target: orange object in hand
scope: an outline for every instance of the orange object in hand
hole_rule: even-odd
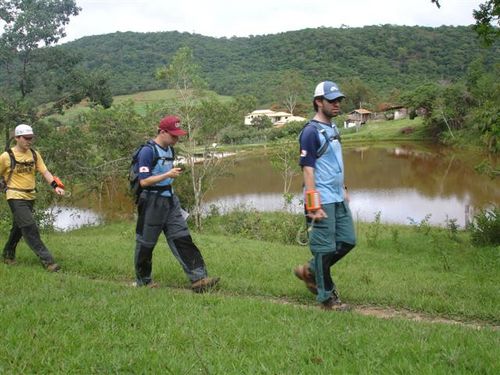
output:
[[[57,176],[53,176],[53,184],[54,182],[56,186],[62,189],[65,189],[65,187],[63,183]]]
[[[309,211],[313,211],[317,210],[321,208],[320,195],[318,191],[314,189],[310,190],[306,190],[305,193],[305,202],[306,210]]]

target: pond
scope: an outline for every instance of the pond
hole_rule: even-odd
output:
[[[58,231],[66,231],[79,228],[85,226],[98,225],[102,223],[103,219],[102,215],[93,210],[66,206],[53,206],[47,211],[54,219],[53,224],[54,229]]]
[[[462,229],[475,210],[500,203],[500,188],[498,181],[476,171],[475,167],[486,157],[475,153],[434,146],[411,145],[402,146],[345,148],[344,152],[346,179],[351,200],[350,205],[355,219],[372,222],[378,212],[382,222],[403,224],[420,223],[423,219],[434,225],[445,225],[447,220],[454,220]],[[214,205],[221,213],[242,206],[264,211],[283,210],[283,181],[279,172],[272,168],[264,147],[260,151],[237,159],[228,176],[219,178],[212,189],[207,194],[204,209],[208,212]],[[115,192],[111,199],[102,199],[98,205],[90,199],[79,203],[79,208],[66,207],[57,216],[56,228],[63,229],[100,222],[103,218],[130,218],[135,211],[129,196]],[[302,178],[299,174],[294,178],[290,192],[295,196],[288,209],[298,213],[302,212],[301,199]],[[499,159],[489,156],[489,163],[496,166]]]
[[[500,203],[500,187],[497,181],[476,172],[474,168],[483,160],[483,156],[441,147],[428,147],[404,145],[396,147],[370,147],[348,148],[344,150],[344,159],[346,175],[345,181],[349,191],[351,209],[355,218],[366,221],[373,221],[379,211],[382,222],[408,224],[425,220],[434,225],[444,225],[447,219],[456,220],[457,225],[464,226],[468,216],[476,209]],[[258,210],[275,210],[283,208],[283,181],[279,173],[271,167],[267,156],[260,156],[242,159],[234,169],[231,176],[219,179],[212,190],[207,195],[207,207],[214,203],[224,211],[241,205],[250,206]],[[302,178],[299,174],[293,181],[291,192],[295,195],[291,208],[296,212],[302,212],[301,200],[302,196],[301,190]],[[490,163],[496,164],[497,160],[493,159]]]

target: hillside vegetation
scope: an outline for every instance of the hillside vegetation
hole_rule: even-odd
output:
[[[284,76],[291,70],[300,72],[311,88],[304,93],[309,93],[316,82],[328,78],[341,82],[359,78],[380,95],[388,95],[394,91],[411,89],[426,82],[435,82],[439,80],[456,80],[464,75],[469,64],[484,53],[491,64],[498,55],[498,46],[485,51],[481,48],[474,32],[469,27],[453,27],[445,26],[437,28],[384,25],[359,28],[322,28],[301,30],[269,35],[240,38],[214,38],[195,34],[174,32],[141,33],[127,32],[85,37],[56,48],[78,52],[83,59],[82,63],[87,68],[105,70],[109,76],[113,95],[163,88],[164,83],[154,78],[157,68],[170,64],[173,56],[180,47],[186,46],[192,49],[211,90],[223,95],[252,94],[262,102],[271,102],[279,90]]]

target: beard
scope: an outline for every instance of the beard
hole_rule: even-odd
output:
[[[326,118],[331,119],[334,117],[338,116],[340,112],[340,109],[332,109],[324,107],[321,107],[320,109],[322,113]]]

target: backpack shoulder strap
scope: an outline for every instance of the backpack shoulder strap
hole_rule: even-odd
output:
[[[35,165],[35,167],[37,163],[37,159],[38,157],[36,151],[32,148],[30,148],[31,152],[32,152],[33,158]]]
[[[158,150],[157,146],[153,141],[149,140],[144,146],[152,148],[153,154],[153,159],[152,168],[154,168],[160,159]]]
[[[310,125],[314,126],[320,135],[321,134],[325,139],[325,143],[318,149],[317,154],[317,158],[319,158],[325,153],[328,148],[330,141],[330,140],[326,133],[326,130],[321,127],[316,121],[310,121],[304,126]]]
[[[6,150],[10,158],[10,167],[12,171],[15,168],[17,161],[15,158],[14,154],[11,148],[10,148]]]
[[[10,169],[9,174],[5,183],[7,186],[12,177],[16,164],[17,161],[16,161],[15,157],[11,148],[9,148],[5,151],[8,153],[10,160]]]

